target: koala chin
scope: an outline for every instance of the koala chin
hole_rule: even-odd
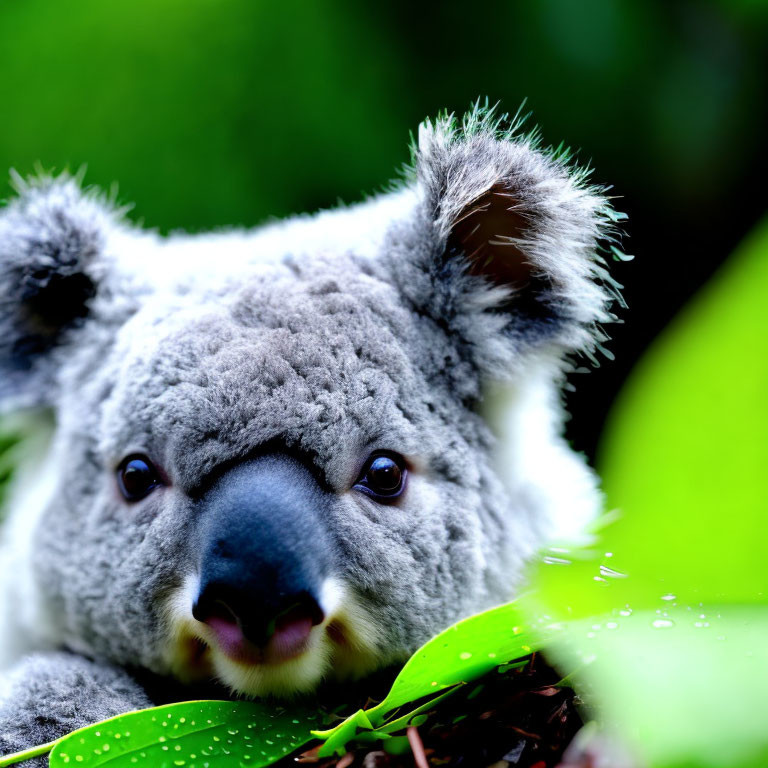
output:
[[[408,174],[390,191],[359,204],[246,230],[164,237],[131,224],[111,202],[73,177],[16,179],[17,196],[0,211],[0,404],[35,418],[7,506],[0,559],[0,753],[54,738],[63,730],[158,701],[139,679],[177,679],[190,699],[200,684],[216,680],[236,694],[288,696],[402,661],[425,641],[459,619],[515,596],[527,561],[546,540],[575,535],[600,506],[596,479],[562,438],[561,388],[572,357],[599,349],[617,292],[599,253],[614,239],[617,216],[584,171],[478,109],[459,121],[447,116],[421,125]]]

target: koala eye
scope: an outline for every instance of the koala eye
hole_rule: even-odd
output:
[[[365,493],[377,500],[386,500],[398,497],[403,492],[406,476],[405,460],[401,456],[393,454],[374,454],[368,460],[354,488]]]
[[[123,460],[118,469],[117,476],[119,489],[127,501],[137,501],[145,497],[156,487],[162,483],[155,467],[147,457],[140,455],[132,455]]]

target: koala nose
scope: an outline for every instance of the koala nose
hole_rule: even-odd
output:
[[[242,661],[281,661],[299,654],[306,647],[312,628],[325,620],[320,598],[322,583],[331,570],[333,551],[322,521],[330,500],[307,469],[297,461],[284,456],[269,456],[237,466],[221,477],[202,499],[200,521],[200,592],[193,609],[194,618],[208,625],[223,653]]]
[[[253,603],[248,594],[234,592],[225,585],[213,583],[207,585],[193,608],[193,617],[209,625],[223,651],[234,658],[247,661],[257,656],[256,660],[281,661],[298,655],[306,646],[312,627],[322,623],[324,614],[316,599],[306,592],[285,598],[284,607],[277,606],[266,608]]]

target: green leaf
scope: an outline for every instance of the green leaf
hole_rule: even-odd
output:
[[[386,723],[376,730],[377,733],[385,733],[390,734],[404,729],[409,726],[421,724],[426,721],[427,715],[423,714],[432,710],[444,699],[451,695],[459,689],[462,685],[457,685],[445,690],[444,692],[405,714],[399,715],[394,719],[387,720]]]
[[[411,751],[411,746],[407,736],[401,736],[397,737],[394,737],[387,741],[382,745],[385,752],[388,754],[395,756],[401,756],[407,754]]]
[[[319,754],[324,757],[344,750],[345,745],[367,729],[388,733],[406,726],[411,718],[434,706],[438,700],[448,695],[460,685],[477,679],[501,664],[529,654],[541,646],[543,632],[530,630],[517,603],[509,603],[468,618],[454,625],[429,641],[413,655],[398,675],[385,699],[372,709],[357,712],[334,729],[315,732],[316,737],[326,740]],[[399,708],[427,697],[434,697],[415,710],[388,722],[386,717]]]
[[[264,702],[194,701],[170,705],[121,715],[74,732],[57,742],[50,756],[50,765],[54,768],[73,765],[121,767],[143,765],[153,768],[207,768],[224,764],[252,766],[256,768],[270,765],[311,740],[310,729],[319,725],[320,716],[293,705],[287,708]]]
[[[768,539],[768,289],[768,223],[767,219],[658,341],[634,373],[610,418],[601,452],[601,471],[609,504],[620,508],[623,513],[605,543],[616,548],[618,570],[672,581],[679,597],[764,603],[768,602],[768,570],[765,566],[765,544]]]
[[[660,615],[654,611],[633,611],[629,616],[582,619],[569,625],[566,638],[552,650],[559,663],[566,668],[582,665],[574,683],[586,691],[588,701],[598,709],[603,727],[620,734],[653,768],[685,766],[738,766],[742,768],[764,768],[768,763],[768,743],[764,714],[764,682],[768,677],[768,607],[728,605],[695,606],[668,605]]]
[[[517,603],[512,602],[470,617],[454,625],[429,641],[411,657],[397,677],[388,695],[380,704],[368,711],[368,715],[375,724],[396,708],[456,685],[477,679],[502,663],[530,654],[541,642],[537,635],[531,631]]]
[[[568,672],[579,666],[571,678],[598,710],[601,721],[633,745],[649,766],[762,766],[768,763],[768,733],[764,724],[762,683],[768,679],[768,570],[765,566],[765,546],[768,539],[768,308],[768,220],[659,339],[632,376],[610,420],[602,451],[602,474],[609,504],[622,513],[607,523],[591,549],[556,548],[534,570],[535,590],[526,605],[529,614],[561,622],[563,631],[551,652]]]
[[[344,753],[346,745],[360,733],[374,730],[374,727],[365,711],[359,710],[332,729],[312,732],[314,737],[322,739],[324,743],[318,753],[321,757]]]

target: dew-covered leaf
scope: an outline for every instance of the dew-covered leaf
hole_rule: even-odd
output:
[[[54,768],[78,766],[108,766],[114,768],[145,766],[149,768],[213,768],[224,765],[261,767],[269,765],[297,749],[313,738],[309,732],[321,722],[318,713],[294,706],[284,707],[262,702],[193,701],[128,713],[73,732],[57,743],[50,755],[50,765]]]

